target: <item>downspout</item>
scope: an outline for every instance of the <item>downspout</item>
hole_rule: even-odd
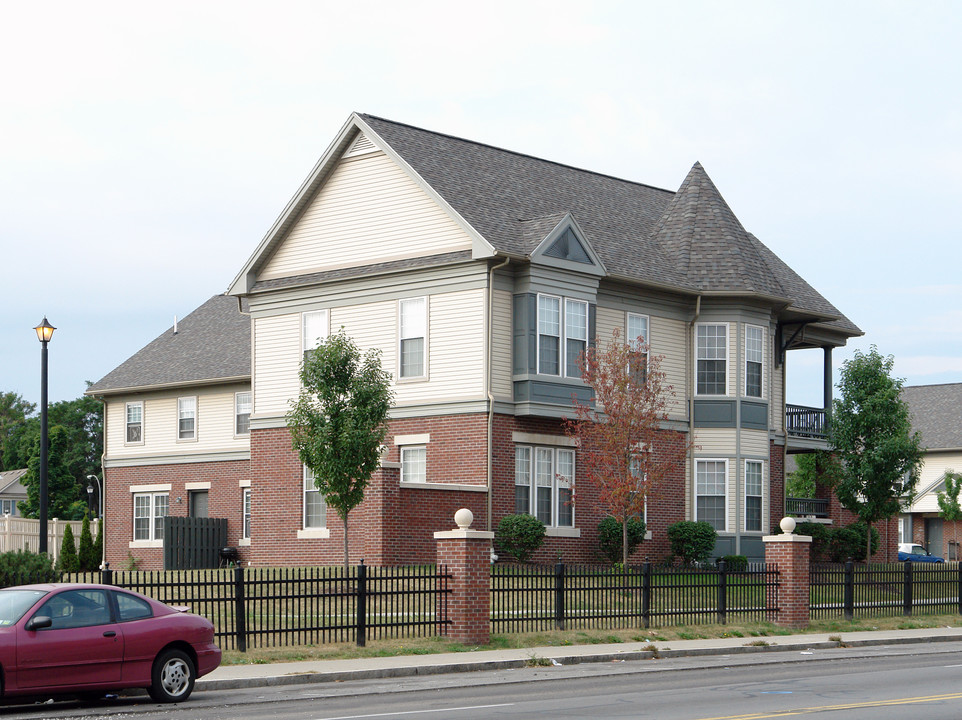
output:
[[[695,341],[694,340],[695,324],[700,314],[700,308],[702,296],[698,295],[696,299],[695,311],[690,324],[686,339],[688,346],[686,354],[687,375],[686,379],[689,422],[688,464],[691,475],[686,477],[689,490],[693,490],[693,485],[690,484],[695,475],[694,456],[694,408],[693,404],[695,387],[694,356]],[[691,496],[691,502],[692,519],[694,519],[696,510],[694,492]]]
[[[108,565],[106,561],[106,534],[104,528],[106,505],[106,480],[105,461],[107,446],[107,402],[105,398],[103,400],[103,416],[102,427],[103,439],[101,459],[101,505],[102,507],[99,520],[100,524],[99,532],[102,538],[102,555],[100,569],[102,570],[107,569]]]
[[[493,497],[493,433],[494,399],[492,384],[493,332],[493,287],[494,272],[508,265],[511,258],[505,258],[504,262],[489,269],[488,278],[487,358],[485,364],[486,387],[488,403],[486,480],[487,484],[486,513],[486,530],[491,533],[492,527]]]

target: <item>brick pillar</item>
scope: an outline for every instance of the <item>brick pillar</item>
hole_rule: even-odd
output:
[[[809,625],[810,607],[810,576],[809,572],[811,541],[811,537],[794,534],[795,522],[790,518],[783,518],[781,524],[784,534],[763,537],[766,563],[777,567],[779,574],[778,603],[777,612],[770,612],[770,617],[777,625],[795,628],[804,628]]]
[[[470,526],[473,521],[473,513],[467,509],[461,509],[454,515],[458,529],[433,533],[437,543],[437,563],[440,570],[443,566],[451,577],[447,602],[449,624],[448,638],[469,645],[488,644],[490,637],[490,549],[494,534],[490,532],[470,530]]]

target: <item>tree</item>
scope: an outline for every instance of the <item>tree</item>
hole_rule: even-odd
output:
[[[953,532],[953,542],[956,548],[956,560],[958,560],[958,523],[962,518],[962,508],[959,501],[960,490],[962,490],[962,474],[957,473],[950,469],[946,471],[944,479],[945,490],[937,492],[937,499],[940,517],[945,521],[952,522]]]
[[[0,471],[19,469],[25,465],[7,465],[4,460],[8,444],[14,443],[17,436],[17,429],[36,411],[36,406],[26,401],[18,394],[11,392],[0,392]]]
[[[679,437],[676,442],[664,442],[669,403],[674,395],[661,368],[661,358],[650,354],[642,337],[627,343],[622,341],[616,328],[611,340],[603,351],[589,348],[579,361],[584,382],[594,390],[594,405],[573,400],[576,417],[566,422],[566,432],[579,441],[579,475],[598,488],[600,505],[622,526],[622,563],[627,568],[629,547],[628,536],[628,520],[643,515],[647,501],[665,480],[683,471],[690,442]]]
[[[58,568],[60,572],[65,574],[78,572],[80,569],[75,539],[73,534],[72,527],[68,524],[65,528],[61,546],[61,551],[58,560]]]
[[[94,542],[91,534],[89,513],[86,513],[83,519],[78,551],[78,558],[79,568],[81,572],[87,572],[96,570],[100,563],[100,558],[95,553]]]
[[[394,396],[389,388],[390,377],[381,367],[379,351],[372,350],[363,355],[343,329],[306,354],[300,373],[302,389],[286,418],[293,445],[301,461],[312,472],[315,484],[329,506],[334,508],[344,525],[344,566],[348,569],[348,513],[362,501],[370,478],[380,465],[381,447],[387,431],[386,419]]]
[[[912,432],[907,404],[901,399],[902,380],[890,377],[894,361],[891,356],[884,359],[873,345],[866,355],[857,350],[853,358],[843,363],[839,388],[841,397],[834,401],[830,429],[830,443],[839,460],[839,476],[835,483],[835,492],[842,506],[854,513],[867,525],[866,560],[871,557],[871,529],[873,523],[897,515],[906,501],[912,498],[917,480],[917,472],[924,454],[919,432]]]
[[[72,442],[69,429],[57,424],[48,430],[48,470],[47,474],[48,502],[48,517],[69,520],[81,520],[87,508],[85,485],[82,485],[75,475],[71,462]],[[40,499],[39,480],[39,450],[40,438],[39,433],[34,439],[34,446],[28,465],[28,471],[21,480],[27,491],[27,499],[18,503],[22,516],[34,519],[39,516]]]

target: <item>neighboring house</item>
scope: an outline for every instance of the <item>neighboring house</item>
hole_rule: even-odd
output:
[[[20,481],[23,476],[27,473],[27,468],[0,472],[0,515],[20,516],[17,503],[27,499],[27,491]]]
[[[916,496],[899,519],[899,542],[915,542],[923,545],[933,554],[952,560],[960,560],[958,543],[962,542],[962,527],[952,527],[961,523],[944,522],[940,517],[936,494],[944,489],[945,473],[951,471],[962,472],[962,383],[903,387],[902,396],[909,407],[913,430],[921,433],[923,446],[926,451],[916,486]]]
[[[741,225],[697,162],[675,193],[364,115],[352,115],[230,287],[89,389],[105,401],[105,466],[108,560],[116,564],[131,555],[148,567],[159,567],[163,514],[199,514],[201,493],[211,516],[229,518],[229,539],[252,564],[338,563],[342,552],[342,523],[326,506],[292,449],[284,417],[299,390],[298,369],[304,352],[341,327],[364,348],[379,348],[396,396],[382,466],[350,520],[352,561],[380,564],[434,561],[433,531],[450,528],[457,508],[471,508],[477,529],[493,528],[506,513],[527,512],[540,517],[549,530],[540,558],[588,561],[597,558],[597,525],[603,516],[594,487],[579,482],[577,446],[562,431],[573,395],[586,400],[591,394],[579,377],[576,356],[620,330],[623,337],[646,337],[676,392],[663,442],[695,441],[687,468],[650,499],[646,515],[651,536],[637,556],[665,557],[667,525],[682,519],[708,520],[720,533],[716,553],[762,557],[762,540],[784,515],[784,454],[824,447],[824,411],[785,406],[785,353],[793,348],[825,349],[824,402],[831,401],[831,351],[862,332]]]

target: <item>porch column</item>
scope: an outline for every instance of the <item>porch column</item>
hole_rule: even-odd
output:
[[[449,623],[448,638],[469,645],[486,645],[490,639],[490,581],[491,543],[494,537],[493,532],[471,530],[470,526],[473,521],[473,513],[467,509],[461,509],[454,515],[458,528],[453,530],[433,533],[437,543],[437,563],[439,572],[444,567],[451,576],[447,604]]]
[[[831,413],[833,397],[833,385],[832,380],[833,376],[832,357],[832,352],[833,348],[830,346],[823,346],[823,408],[825,412],[825,431],[829,429],[831,418]]]

